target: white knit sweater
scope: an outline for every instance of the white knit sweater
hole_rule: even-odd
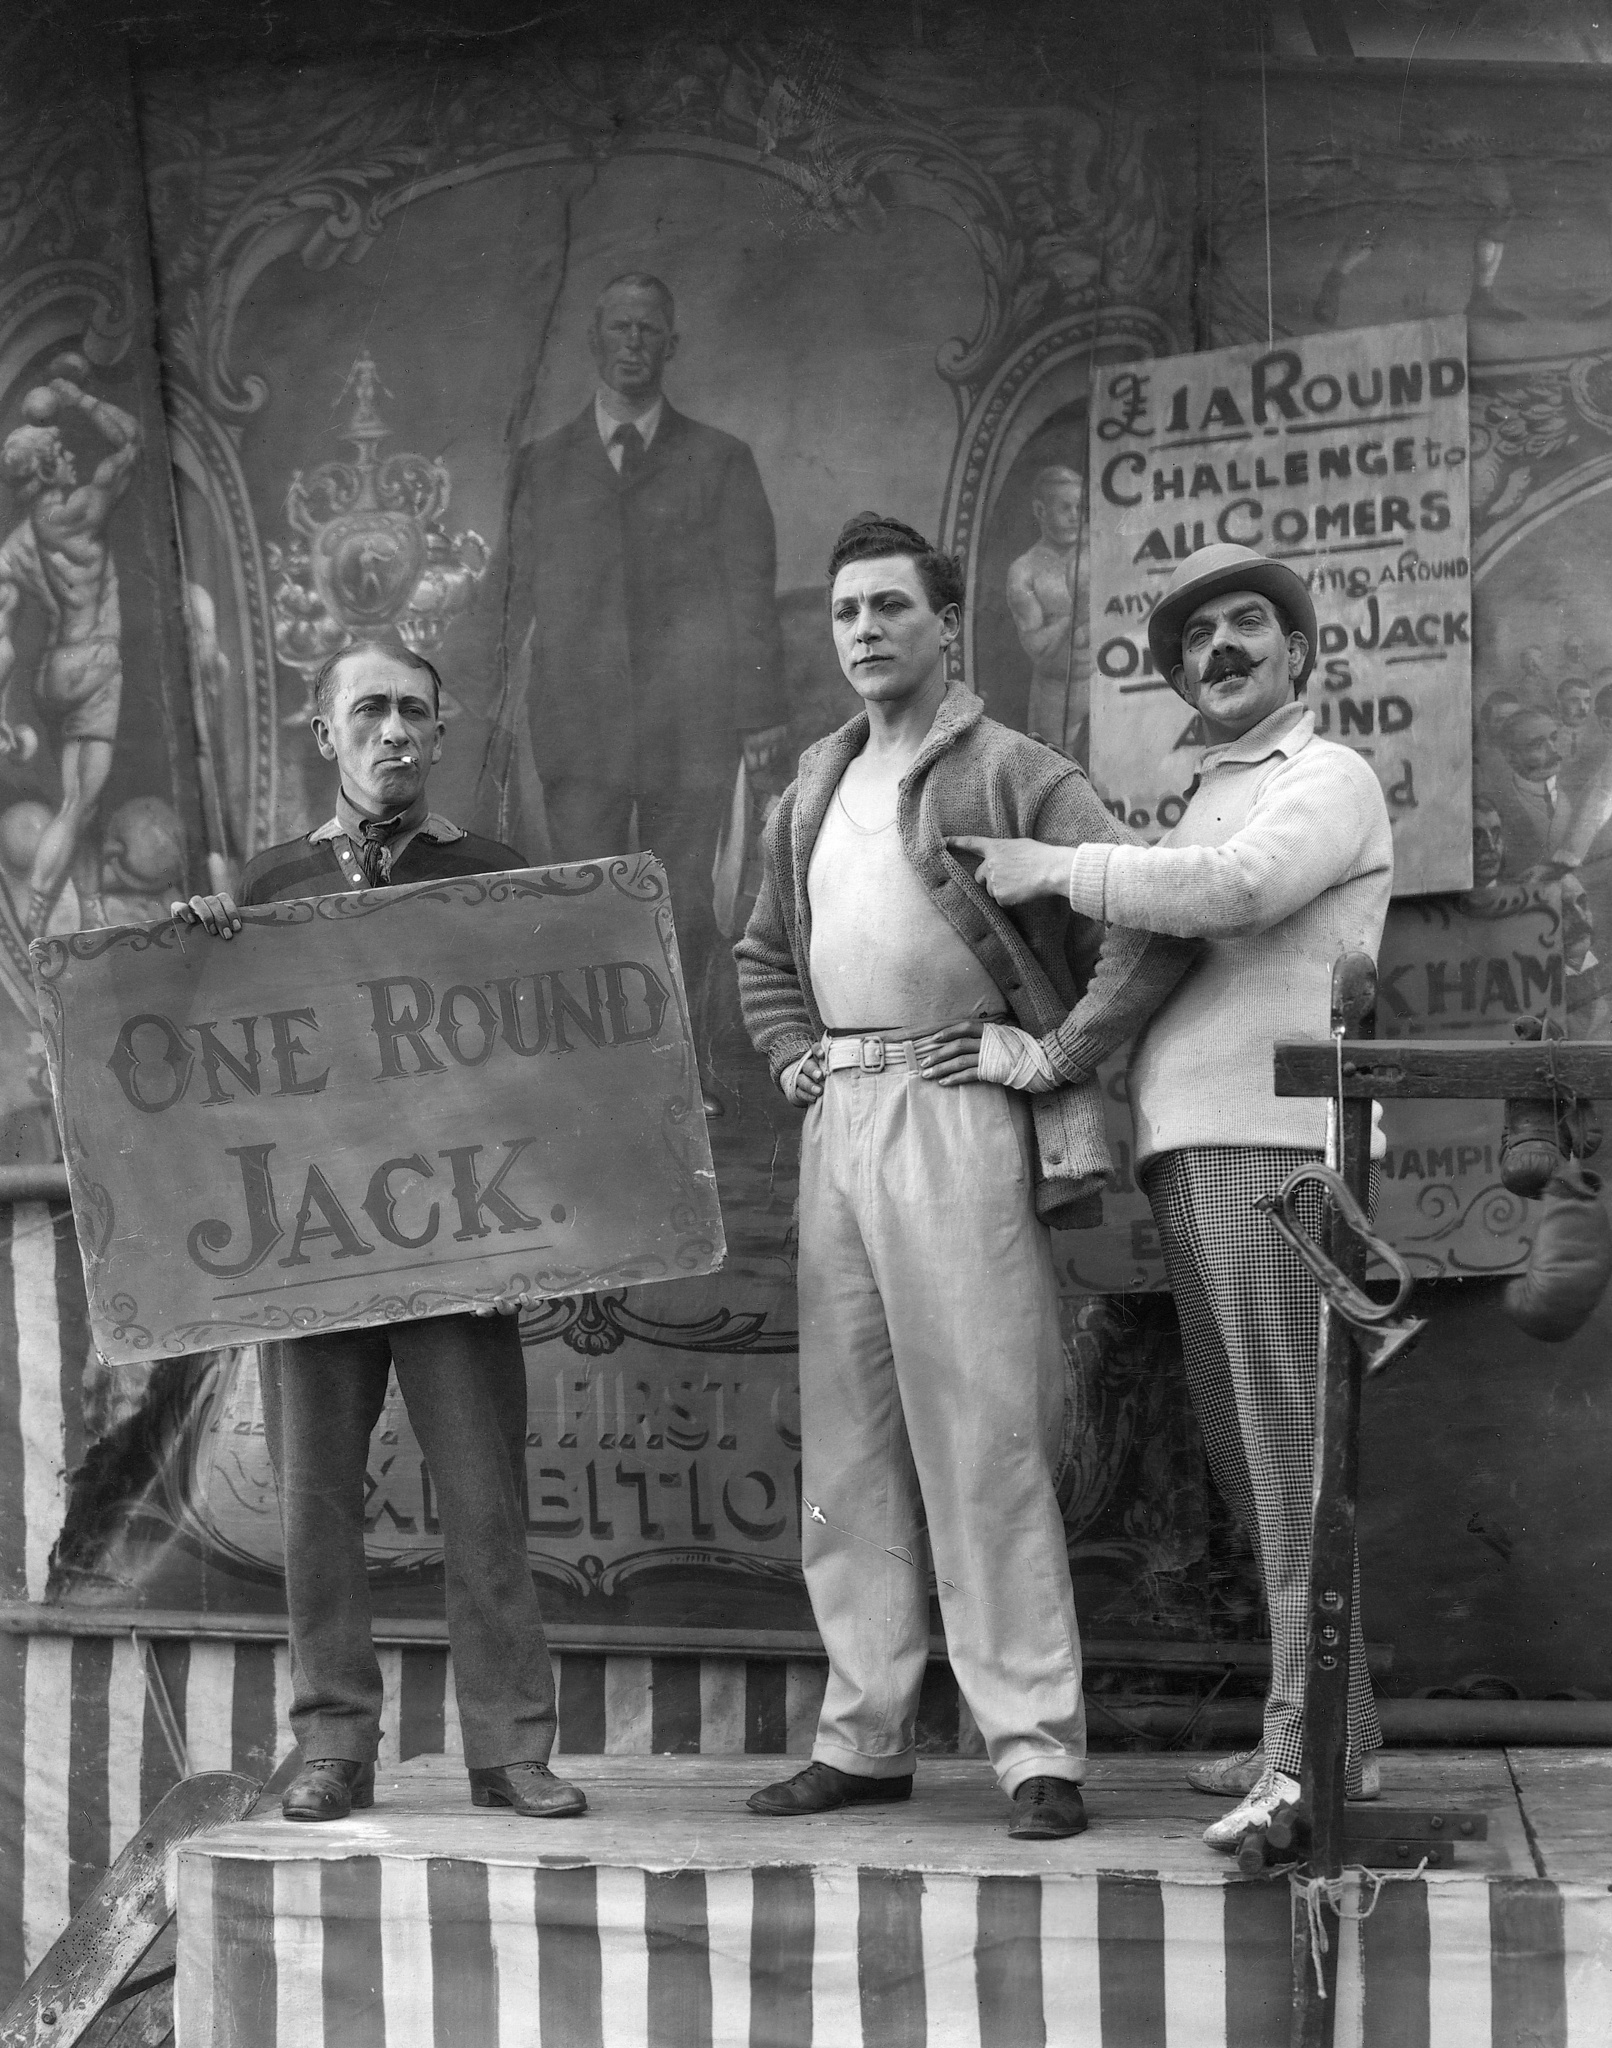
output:
[[[1325,1103],[1275,1097],[1271,1049],[1278,1038],[1325,1038],[1329,1032],[1331,965],[1342,952],[1377,954],[1391,893],[1393,861],[1391,826],[1381,788],[1371,766],[1349,748],[1315,737],[1313,714],[1294,703],[1273,714],[1243,737],[1205,753],[1198,787],[1178,825],[1157,848],[1089,842],[1075,850],[1069,897],[1076,912],[1130,928],[1206,939],[1205,954],[1153,1016],[1136,1041],[1129,1076],[1138,1165],[1159,1153],[1189,1147],[1284,1144],[1320,1150],[1325,1140]]]

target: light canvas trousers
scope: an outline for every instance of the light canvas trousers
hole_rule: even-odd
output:
[[[878,1074],[847,1070],[831,1074],[802,1131],[800,1276],[804,1571],[830,1669],[812,1757],[854,1775],[901,1776],[914,1770],[916,1710],[929,1647],[928,1563],[932,1560],[952,1668],[1006,1792],[1035,1775],[1084,1778],[1086,1742],[1079,1641],[1063,1530],[1049,1464],[1062,1419],[1062,1363],[1049,1235],[1033,1214],[1031,1115],[1024,1097],[984,1084],[945,1089],[895,1065]]]

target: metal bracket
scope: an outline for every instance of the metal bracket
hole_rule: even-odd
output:
[[[1425,1319],[1399,1316],[1414,1286],[1414,1276],[1398,1251],[1374,1233],[1368,1219],[1340,1175],[1329,1167],[1315,1162],[1295,1169],[1273,1196],[1259,1196],[1255,1205],[1313,1273],[1331,1307],[1355,1332],[1369,1373],[1380,1371],[1425,1329]],[[1388,1303],[1374,1301],[1334,1263],[1303,1227],[1292,1206],[1300,1189],[1312,1185],[1322,1188],[1337,1213],[1372,1255],[1387,1265],[1396,1278],[1396,1296]]]

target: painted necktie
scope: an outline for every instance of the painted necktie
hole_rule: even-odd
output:
[[[631,480],[641,468],[647,452],[640,432],[635,424],[629,422],[618,426],[612,436],[612,443],[621,449],[620,475],[625,482]]]

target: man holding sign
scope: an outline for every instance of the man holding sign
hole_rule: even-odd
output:
[[[1269,1607],[1273,1667],[1261,1748],[1192,1776],[1198,1789],[1247,1795],[1204,1833],[1211,1846],[1229,1851],[1298,1793],[1302,1754],[1319,1300],[1316,1283],[1254,1206],[1324,1148],[1326,1105],[1274,1095],[1274,1041],[1327,1034],[1332,963],[1345,952],[1377,953],[1392,890],[1394,843],[1378,777],[1360,754],[1315,736],[1313,715],[1298,699],[1316,659],[1317,619],[1303,580],[1285,565],[1231,543],[1196,551],[1179,565],[1147,624],[1156,668],[1197,713],[1211,741],[1184,815],[1163,846],[1063,845],[977,837],[952,842],[980,859],[977,880],[1003,905],[1054,895],[1083,915],[1128,928],[1105,945],[1140,929],[1207,940],[1203,956],[1138,1038],[1129,1073],[1139,1175],[1155,1213],[1181,1326],[1187,1370],[1214,1477],[1252,1536]],[[1381,1733],[1370,1689],[1357,1599],[1353,1607],[1347,1784],[1352,1796],[1374,1796]],[[1308,1230],[1319,1236],[1321,1197],[1307,1188],[1298,1204]],[[1084,1002],[1064,1036],[1080,1032]]]
[[[371,1804],[384,1687],[371,1636],[363,1523],[369,1443],[394,1369],[429,1469],[444,1542],[447,1618],[472,1801],[544,1818],[582,1814],[586,1797],[547,1769],[557,1725],[553,1673],[528,1562],[518,1476],[526,1438],[526,1377],[515,1315],[446,1315],[263,1345],[261,1371],[265,1429],[280,1496],[294,1685],[291,1721],[305,1762],[281,1802],[287,1819],[329,1821]],[[321,754],[339,769],[336,816],[302,839],[261,852],[245,870],[240,898],[248,905],[525,867],[514,849],[470,834],[427,809],[426,779],[442,748],[438,677],[430,664],[398,643],[360,642],[332,657],[316,680],[312,727]],[[232,899],[224,893],[173,904],[173,917],[226,941],[243,928]],[[333,1213],[323,1229],[299,1218],[303,1239],[340,1233]]]

